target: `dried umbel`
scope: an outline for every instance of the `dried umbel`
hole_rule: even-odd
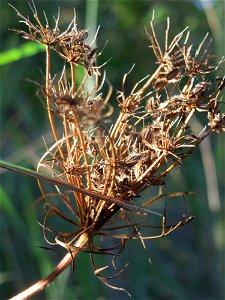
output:
[[[137,239],[141,240],[157,238],[167,235],[179,227],[189,222],[193,217],[188,217],[184,214],[176,225],[167,222],[166,206],[162,213],[155,212],[152,205],[166,196],[162,194],[137,206],[134,201],[142,191],[157,185],[161,191],[166,175],[178,165],[212,132],[220,133],[224,130],[225,116],[219,109],[221,100],[219,95],[225,84],[225,78],[208,79],[207,76],[218,69],[223,59],[216,65],[212,64],[206,43],[207,35],[196,50],[189,42],[189,32],[186,28],[169,43],[169,18],[167,24],[164,50],[160,47],[154,28],[154,16],[150,24],[150,32],[146,29],[150,44],[156,57],[157,68],[155,72],[136,83],[131,92],[126,95],[125,90],[126,79],[129,74],[125,74],[122,83],[122,88],[117,97],[120,109],[119,116],[112,116],[112,107],[108,104],[112,89],[107,83],[108,92],[105,96],[101,89],[105,83],[105,74],[100,82],[100,72],[95,62],[96,50],[86,43],[88,34],[87,30],[78,30],[75,17],[64,33],[59,31],[59,15],[55,21],[55,26],[52,30],[46,18],[46,25],[41,24],[35,6],[31,5],[35,21],[35,24],[17,12],[23,23],[28,27],[28,31],[14,30],[25,38],[46,45],[46,84],[41,89],[46,99],[46,105],[55,141],[54,145],[48,146],[38,165],[38,171],[50,173],[53,178],[69,183],[72,190],[64,189],[58,185],[54,193],[45,190],[46,186],[39,181],[40,188],[43,195],[45,216],[42,225],[45,240],[50,244],[63,246],[69,253],[52,274],[51,280],[70,263],[79,251],[89,252],[97,276],[109,286],[109,279],[102,276],[95,265],[93,257],[93,253],[101,253],[115,256],[120,255],[128,239]],[[60,79],[52,78],[50,73],[51,51],[55,51],[66,63]],[[192,132],[189,122],[196,111],[204,116],[207,129],[197,135]],[[119,240],[115,247],[105,249],[95,243],[95,236],[109,237]],[[75,65],[82,65],[87,72],[81,83],[76,82]],[[146,220],[153,215],[159,218],[160,223],[152,226],[146,225]],[[92,90],[86,90],[86,82],[91,76],[96,84]],[[142,228],[149,228],[150,235],[142,235]],[[66,231],[60,226],[65,222],[70,225]],[[160,232],[153,234],[151,229],[159,228]],[[46,285],[41,280],[39,290]],[[180,195],[181,193],[166,195],[170,197]],[[27,289],[26,296],[32,294]],[[55,121],[59,119],[57,127]],[[59,135],[63,128],[63,135]]]

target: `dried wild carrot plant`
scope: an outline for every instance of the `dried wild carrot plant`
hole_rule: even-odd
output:
[[[43,155],[37,167],[38,172],[47,174],[55,180],[55,192],[50,193],[42,180],[38,181],[43,198],[45,215],[41,224],[45,240],[51,245],[60,245],[68,252],[53,272],[45,279],[41,280],[12,299],[24,299],[40,291],[71,263],[79,251],[89,252],[96,276],[109,286],[119,290],[124,289],[113,286],[108,282],[116,276],[106,278],[101,275],[102,268],[98,269],[95,265],[93,254],[108,254],[114,257],[120,255],[124,248],[127,240],[132,239],[144,240],[163,237],[193,219],[193,216],[188,217],[184,214],[177,224],[168,224],[166,209],[161,213],[156,212],[151,206],[165,196],[162,191],[165,176],[178,165],[182,165],[183,160],[209,135],[214,132],[219,134],[224,130],[225,116],[219,109],[221,101],[219,94],[225,85],[225,78],[219,77],[212,80],[207,77],[215,72],[224,61],[224,58],[216,66],[209,55],[206,36],[196,49],[189,41],[189,32],[187,28],[169,41],[169,18],[165,32],[165,45],[161,48],[154,27],[154,13],[150,25],[150,29],[146,29],[150,45],[156,58],[157,68],[154,73],[137,82],[129,93],[125,93],[126,78],[133,70],[123,76],[122,89],[117,95],[120,111],[118,116],[113,116],[113,110],[109,103],[112,92],[111,86],[107,83],[106,76],[96,64],[97,50],[87,43],[88,30],[78,30],[75,17],[65,31],[61,32],[59,26],[59,14],[52,29],[45,14],[45,24],[41,23],[33,1],[30,6],[33,13],[34,21],[22,15],[14,8],[21,21],[26,27],[28,31],[13,29],[24,38],[44,44],[46,48],[46,65],[45,84],[39,88],[46,101],[46,107],[55,141],[53,145],[47,145],[47,151]],[[135,204],[135,200],[143,190],[158,185],[160,193],[157,197],[144,202],[139,206]],[[65,63],[61,76],[51,76],[51,55],[54,51]],[[191,118],[197,113],[202,115],[205,121],[205,130],[198,134],[194,133],[189,125]],[[119,241],[115,247],[109,248],[100,247],[95,241],[97,236],[110,237]],[[86,72],[81,83],[76,80],[76,68],[79,64]],[[154,226],[147,226],[145,221],[153,216],[158,217],[161,223]],[[85,86],[90,77],[96,83],[91,90]],[[144,236],[141,229],[147,227],[150,233]],[[177,193],[166,195],[170,197],[182,194]],[[108,90],[105,96],[103,89],[106,85]],[[64,222],[68,224],[66,232],[64,228]],[[152,233],[157,227],[161,231]]]

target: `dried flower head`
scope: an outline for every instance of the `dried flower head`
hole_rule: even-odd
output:
[[[123,76],[122,89],[117,96],[120,112],[110,127],[109,118],[113,112],[108,102],[111,96],[111,86],[105,96],[101,89],[105,83],[105,75],[99,83],[99,73],[95,63],[96,49],[86,44],[87,30],[78,31],[74,18],[66,30],[61,34],[58,24],[59,14],[55,22],[55,28],[51,29],[46,18],[46,26],[41,25],[34,3],[31,7],[37,25],[35,25],[16,10],[18,15],[28,28],[28,32],[20,30],[14,30],[25,38],[45,44],[47,49],[46,84],[42,89],[46,98],[49,117],[55,141],[47,150],[39,162],[37,170],[50,173],[52,177],[71,186],[71,190],[64,189],[58,185],[54,193],[45,192],[45,186],[39,181],[42,194],[45,201],[44,208],[45,214],[42,226],[45,239],[50,245],[60,245],[68,251],[73,259],[77,250],[89,252],[96,275],[110,287],[109,278],[101,276],[100,271],[106,268],[97,269],[93,257],[93,253],[101,253],[115,256],[120,255],[128,239],[144,240],[163,237],[192,220],[193,216],[188,217],[184,214],[176,224],[168,222],[166,207],[160,214],[152,208],[154,203],[164,197],[163,193],[137,207],[135,201],[142,191],[153,186],[162,187],[167,174],[178,165],[212,132],[220,133],[224,129],[225,117],[219,110],[221,100],[219,95],[225,84],[225,78],[217,78],[213,81],[207,78],[208,74],[215,72],[224,59],[214,66],[210,61],[210,56],[205,46],[206,36],[195,51],[193,45],[188,43],[189,35],[187,28],[178,34],[169,42],[169,18],[165,34],[165,50],[160,47],[154,27],[154,13],[150,26],[150,33],[146,30],[150,45],[155,55],[158,67],[154,73],[137,82],[129,93],[125,93],[126,78],[133,70]],[[50,52],[51,48],[67,63],[59,80],[51,79],[50,70]],[[189,125],[191,118],[196,112],[201,113],[205,118],[208,129],[196,136]],[[120,241],[114,247],[105,249],[95,243],[95,236],[110,237]],[[86,74],[79,86],[75,77],[74,64],[79,64],[86,69]],[[89,75],[95,79],[95,87],[91,90],[86,90],[85,84]],[[157,225],[146,223],[149,215],[158,217],[159,221]],[[67,65],[69,65],[72,78],[66,79]],[[143,236],[141,228],[148,228],[149,234]],[[65,222],[69,224],[66,231],[60,226]],[[169,198],[181,194],[164,195]],[[56,117],[60,118],[57,127],[55,121]],[[57,218],[56,223],[50,220]],[[63,128],[63,135],[59,134]],[[153,233],[158,228],[159,232]]]
[[[52,29],[50,25],[46,15],[44,12],[45,22],[44,26],[39,19],[37,10],[33,1],[32,1],[29,5],[32,11],[35,22],[32,22],[29,17],[25,17],[19,13],[17,9],[10,5],[17,13],[18,17],[22,20],[20,22],[24,24],[28,27],[28,31],[21,30],[15,29],[11,29],[15,32],[22,35],[23,38],[29,40],[37,42],[45,45],[52,48],[59,56],[68,62],[74,64],[84,66],[88,71],[90,75],[95,72],[98,72],[94,61],[97,49],[92,47],[87,44],[88,32],[87,30],[78,30],[77,28],[75,10],[74,13],[74,17],[69,25],[65,31],[61,32],[59,28],[60,12],[59,9],[57,18],[54,17],[55,25]]]

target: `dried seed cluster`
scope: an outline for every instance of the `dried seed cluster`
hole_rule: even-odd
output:
[[[16,11],[18,16],[21,20],[20,22],[25,24],[29,30],[27,31],[17,29],[13,29],[16,33],[21,34],[23,38],[29,40],[37,42],[51,47],[61,58],[70,63],[77,64],[83,66],[88,70],[89,74],[94,74],[97,69],[94,62],[94,57],[97,49],[90,47],[86,42],[88,35],[88,30],[77,30],[76,18],[75,16],[65,31],[61,32],[59,28],[60,11],[59,10],[57,18],[54,18],[55,24],[54,28],[50,27],[47,17],[44,12],[46,23],[47,24],[43,25],[40,20],[35,6],[33,2],[29,4],[32,11],[34,19],[36,23],[32,23],[29,18],[22,15],[11,5]]]
[[[220,133],[224,130],[225,116],[219,111],[220,100],[219,95],[225,84],[225,78],[207,79],[208,74],[215,72],[224,60],[215,65],[211,63],[211,58],[208,52],[207,35],[196,49],[189,42],[189,31],[185,30],[180,33],[169,43],[169,19],[166,30],[164,51],[160,46],[154,29],[153,18],[150,24],[150,33],[146,30],[149,41],[156,58],[157,70],[138,82],[126,96],[125,89],[126,79],[129,74],[125,74],[122,83],[122,89],[117,96],[120,109],[119,115],[114,117],[115,122],[109,122],[113,110],[108,103],[112,89],[109,85],[107,96],[101,91],[105,81],[105,75],[100,83],[100,71],[95,62],[96,50],[86,43],[88,34],[87,30],[78,30],[75,17],[65,32],[61,33],[58,25],[60,16],[55,20],[55,27],[51,29],[47,19],[45,27],[41,24],[36,9],[32,4],[32,9],[36,25],[16,11],[18,15],[28,28],[28,31],[14,30],[25,38],[45,44],[47,60],[46,73],[46,84],[42,89],[46,98],[49,117],[56,143],[50,147],[39,162],[38,170],[44,168],[49,170],[53,177],[58,177],[88,193],[64,191],[58,188],[55,194],[48,194],[40,183],[45,203],[45,219],[43,225],[45,239],[52,244],[58,244],[69,250],[73,249],[76,240],[82,233],[87,232],[89,236],[88,246],[82,248],[83,251],[109,253],[116,249],[120,252],[123,248],[127,239],[135,238],[142,239],[162,237],[193,219],[184,215],[176,225],[166,225],[166,211],[162,214],[158,214],[162,220],[160,234],[143,237],[140,230],[143,224],[140,220],[144,215],[155,212],[146,209],[156,201],[156,199],[145,203],[141,209],[134,204],[134,199],[145,189],[154,185],[160,186],[164,185],[164,177],[201,143],[212,131]],[[56,52],[67,63],[59,80],[50,78],[51,50]],[[112,249],[105,249],[97,247],[94,242],[94,235],[112,236],[121,240],[120,244]],[[189,124],[192,116],[200,112],[205,118],[205,125],[209,128],[199,135],[193,133]],[[49,224],[52,217],[57,217],[72,225],[70,232],[55,228]],[[76,82],[75,66],[79,64],[87,70],[81,83]],[[85,84],[90,76],[95,80],[95,87],[91,90],[86,89]],[[127,214],[128,210],[139,216],[139,221],[131,222]],[[59,137],[59,129],[55,122],[58,117],[64,134]],[[123,233],[111,233],[110,229],[121,229]],[[69,66],[70,76],[68,76],[67,65]],[[48,237],[49,231],[53,240]],[[97,271],[96,274],[104,281]]]

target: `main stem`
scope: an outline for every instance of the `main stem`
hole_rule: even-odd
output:
[[[79,249],[75,249],[65,255],[63,259],[61,260],[52,273],[45,278],[41,280],[40,280],[25,290],[13,297],[8,300],[25,300],[41,291],[50,283],[63,271],[70,265],[72,261],[79,252]],[[80,248],[81,248],[86,244],[88,240],[88,236],[87,233],[83,233],[80,237],[74,246]]]

